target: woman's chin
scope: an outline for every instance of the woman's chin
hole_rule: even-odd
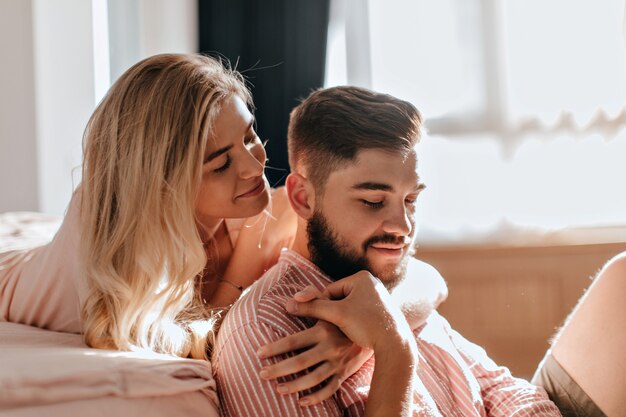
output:
[[[237,218],[246,218],[255,216],[259,214],[268,207],[270,199],[269,191],[266,187],[262,192],[257,195],[253,197],[249,197],[245,199],[238,199],[237,204],[237,213],[226,217]]]

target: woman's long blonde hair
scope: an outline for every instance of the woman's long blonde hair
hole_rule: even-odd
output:
[[[186,357],[207,358],[207,337],[211,335],[211,320],[201,300],[199,282],[207,259],[198,230],[194,210],[207,138],[211,136],[213,122],[226,98],[236,94],[252,106],[251,96],[241,75],[214,59],[200,55],[163,54],[147,58],[127,70],[111,88],[90,119],[84,134],[83,182],[81,188],[81,259],[90,292],[81,310],[85,341],[89,346],[122,350],[147,349]]]

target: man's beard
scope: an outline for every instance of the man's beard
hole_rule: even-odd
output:
[[[308,249],[311,257],[311,261],[315,264],[332,279],[336,281],[362,270],[367,270],[382,281],[388,290],[392,289],[404,278],[408,262],[414,251],[413,244],[409,249],[409,253],[405,254],[398,264],[383,270],[375,270],[365,256],[369,246],[376,243],[390,243],[394,244],[405,243],[404,239],[388,234],[371,237],[363,243],[360,253],[353,249],[331,229],[325,217],[319,212],[315,212],[307,224],[308,244]]]

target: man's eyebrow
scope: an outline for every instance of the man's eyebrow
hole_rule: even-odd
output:
[[[354,190],[363,190],[384,191],[393,191],[393,187],[391,185],[383,183],[371,182],[363,182],[355,184],[351,188]]]
[[[364,182],[355,184],[351,188],[354,190],[367,190],[378,191],[393,192],[394,188],[390,185],[385,183],[369,182]],[[426,185],[418,180],[418,182],[415,186],[415,191],[420,191],[427,187]]]
[[[233,144],[230,144],[213,152],[206,157],[205,159],[205,163],[210,161],[229,151],[229,150],[233,148]]]

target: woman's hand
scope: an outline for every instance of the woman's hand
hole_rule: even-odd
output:
[[[278,385],[279,393],[286,394],[303,391],[314,387],[326,381],[323,387],[311,394],[300,399],[301,404],[314,405],[332,397],[344,381],[358,370],[373,355],[371,350],[363,349],[353,343],[334,325],[320,320],[313,327],[266,345],[258,350],[258,356],[262,359],[302,349],[308,349],[294,356],[272,365],[266,367],[261,370],[261,377],[270,380],[297,373],[312,367],[316,368],[307,374],[291,381]],[[322,293],[312,286],[308,286],[294,297],[299,302],[305,302],[324,297]]]
[[[362,271],[349,277],[344,278],[329,285],[324,292],[332,300],[318,299],[302,302],[290,300],[286,307],[289,312],[296,315],[312,317],[333,322],[355,343],[365,348],[372,348],[376,357],[376,361],[364,416],[407,416],[411,414],[414,389],[419,386],[419,382],[415,377],[418,360],[416,341],[405,318],[392,301],[389,293],[379,280],[366,271]]]
[[[328,299],[317,298],[306,301],[299,301],[300,294],[288,301],[286,308],[289,313],[299,316],[312,317],[335,324],[347,337],[360,346],[367,349],[372,349],[376,352],[377,348],[385,349],[385,345],[389,338],[393,338],[397,341],[409,341],[414,339],[408,323],[399,308],[395,306],[388,291],[379,280],[366,271],[361,271],[353,275],[330,284],[323,293]]]
[[[326,381],[321,389],[300,399],[300,403],[309,406],[319,403],[333,396],[343,382],[360,368],[373,355],[371,350],[363,349],[353,343],[334,325],[324,321],[319,321],[313,327],[262,347],[258,353],[261,359],[301,349],[309,348],[299,354],[272,365],[265,367],[261,370],[261,377],[270,380],[300,372],[309,368],[314,367],[312,371],[294,380],[279,384],[277,388],[280,394],[289,394],[306,390],[314,387]]]

